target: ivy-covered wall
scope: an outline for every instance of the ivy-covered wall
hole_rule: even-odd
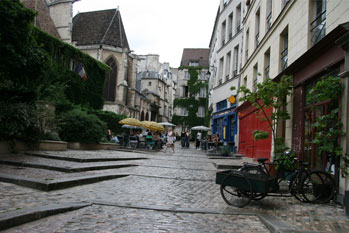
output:
[[[207,97],[205,98],[195,98],[200,92],[201,87],[206,87],[206,95],[208,92],[208,81],[202,80],[198,78],[200,70],[203,68],[199,67],[180,67],[180,69],[187,68],[190,75],[190,79],[188,80],[188,84],[189,98],[179,98],[175,99],[173,104],[174,108],[179,107],[185,107],[188,112],[188,116],[180,116],[175,114],[172,118],[172,123],[177,125],[181,125],[184,127],[191,127],[199,125],[204,125],[208,126],[210,118],[210,114],[208,111],[208,101]],[[198,108],[201,106],[205,107],[205,117],[197,117]]]
[[[95,109],[102,109],[104,102],[104,89],[105,81],[109,67],[103,63],[100,62],[70,45],[61,41],[60,40],[37,28],[34,27],[33,34],[37,41],[38,45],[48,53],[54,64],[52,67],[53,71],[57,74],[56,79],[58,83],[64,83],[65,87],[65,94],[69,101],[75,104],[91,107]],[[87,75],[87,80],[83,80],[70,68],[74,68],[79,63],[83,64],[85,70]],[[45,96],[41,97],[45,99]]]

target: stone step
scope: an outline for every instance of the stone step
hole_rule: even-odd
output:
[[[0,214],[0,230],[4,230],[9,228],[23,224],[40,219],[46,217],[66,212],[75,210],[86,207],[92,205],[89,203],[65,203],[63,204],[54,204],[25,209],[16,210],[3,213]]]
[[[142,160],[147,159],[149,158],[143,157],[121,157],[115,158],[111,157],[91,158],[79,158],[69,157],[50,155],[42,153],[29,152],[25,152],[26,155],[29,155],[44,158],[54,159],[59,160],[63,160],[68,161],[85,163],[86,162],[100,162],[115,161],[119,161],[138,160]]]
[[[3,164],[16,166],[27,167],[43,169],[55,171],[66,172],[77,172],[88,171],[99,170],[114,169],[128,167],[134,166],[138,166],[139,165],[127,164],[109,164],[103,165],[75,166],[71,166],[71,167],[67,166],[63,167],[44,164],[35,163],[27,162],[14,161],[8,160],[0,159],[0,164]]]
[[[25,177],[0,173],[0,182],[4,182],[11,183],[27,187],[45,191],[49,191],[68,188],[85,184],[89,184],[112,179],[120,178],[128,176],[128,174],[110,174],[104,175],[99,174],[87,176],[71,177],[67,178],[63,178],[51,180],[44,180],[28,178]]]

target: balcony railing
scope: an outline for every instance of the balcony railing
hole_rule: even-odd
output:
[[[287,62],[288,64],[288,48],[287,48],[281,52],[281,67],[282,71],[286,69],[288,65]]]
[[[313,45],[320,41],[325,35],[326,31],[326,11],[323,11],[322,13],[318,15],[316,19],[311,23],[311,32],[312,36],[311,40],[312,44]]]
[[[267,17],[266,21],[266,25],[267,31],[269,31],[272,25],[272,12],[270,12]]]
[[[237,67],[234,71],[233,69],[233,77],[236,77],[238,73],[237,72]]]

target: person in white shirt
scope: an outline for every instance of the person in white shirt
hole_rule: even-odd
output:
[[[201,138],[201,134],[200,130],[197,134],[196,139],[196,149],[199,149],[200,147]]]
[[[173,151],[174,152],[175,152],[174,147],[175,136],[171,129],[171,128],[168,129],[167,140],[166,147],[164,151],[165,152],[166,152],[168,147],[171,147]]]

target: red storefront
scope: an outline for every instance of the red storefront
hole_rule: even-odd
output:
[[[270,158],[272,137],[272,133],[269,127],[267,122],[262,120],[262,115],[257,112],[256,108],[250,104],[250,103],[246,102],[238,108],[239,112],[238,114],[239,118],[239,148],[238,153],[251,158]],[[254,141],[253,132],[256,130],[261,130],[266,131],[270,133],[270,135],[267,139]],[[272,113],[272,109],[268,109],[266,112],[270,115]]]

